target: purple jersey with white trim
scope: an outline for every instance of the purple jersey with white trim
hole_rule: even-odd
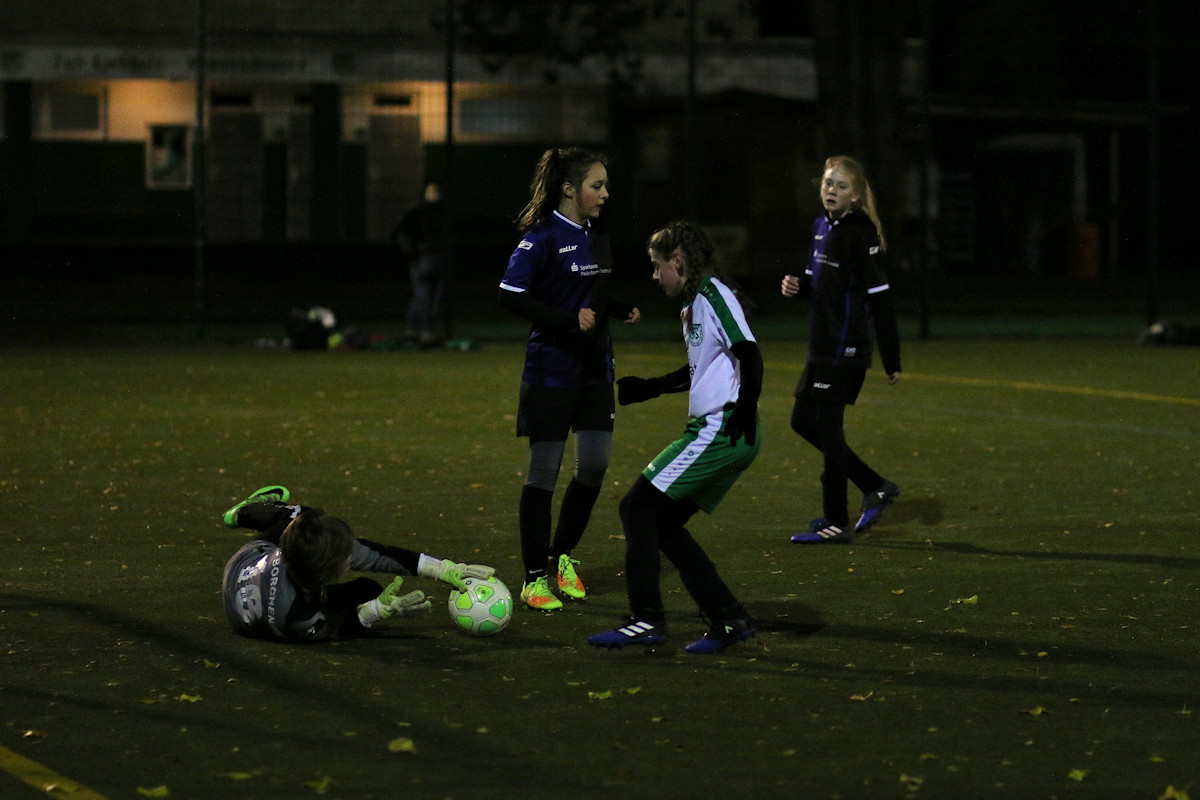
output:
[[[821,364],[871,366],[873,326],[868,300],[869,295],[888,290],[889,284],[879,261],[880,243],[875,225],[865,213],[854,211],[834,220],[825,214],[814,221],[811,254],[806,272],[811,284],[808,362]]]
[[[579,330],[554,329],[537,322],[531,325],[522,380],[531,385],[569,388],[613,382],[613,356],[611,340],[607,327],[605,299],[596,297],[601,284],[612,272],[611,254],[603,236],[590,227],[580,226],[556,212],[526,233],[511,256],[500,285],[502,291],[527,293],[532,301],[575,319],[581,308],[592,308],[597,312],[596,328],[586,333]]]

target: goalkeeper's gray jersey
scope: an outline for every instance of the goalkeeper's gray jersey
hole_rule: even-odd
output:
[[[277,542],[282,529],[306,507],[274,504],[276,512],[262,531],[265,538],[258,538],[243,545],[226,564],[223,582],[226,615],[235,632],[252,637],[304,641],[319,641],[336,636],[346,615],[344,611],[335,611],[329,607],[326,590],[315,592],[303,590],[290,579]],[[416,574],[397,559],[411,556],[414,564],[419,554],[362,540],[355,540],[351,556],[351,570],[388,573],[404,576]],[[256,516],[242,511],[239,520]],[[265,511],[265,503],[251,508]]]

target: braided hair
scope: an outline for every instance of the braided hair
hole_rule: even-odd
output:
[[[716,249],[707,233],[697,224],[684,220],[677,220],[657,229],[647,240],[647,250],[662,258],[669,258],[676,250],[683,254],[686,265],[686,273],[684,277],[684,290],[688,297],[694,297],[702,281],[709,276],[715,276],[725,281]]]
[[[599,163],[607,167],[607,157],[602,153],[578,147],[565,148],[553,148],[545,151],[538,161],[530,187],[530,200],[517,219],[518,230],[523,233],[536,226],[558,208],[562,198],[562,185],[566,182],[578,187],[583,184],[592,165]]]

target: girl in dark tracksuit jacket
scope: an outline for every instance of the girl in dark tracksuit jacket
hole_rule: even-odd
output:
[[[896,384],[901,376],[899,337],[888,284],[879,257],[885,247],[872,192],[861,166],[851,158],[838,156],[827,159],[819,191],[826,212],[813,223],[813,239],[804,281],[810,291],[809,350],[805,369],[796,389],[791,428],[821,452],[825,463],[822,477],[823,514],[790,540],[802,544],[848,542],[875,523],[886,506],[899,496],[899,488],[867,465],[846,443],[844,431],[844,408],[855,403],[877,342],[889,383]],[[860,517],[852,529],[847,506],[848,482],[853,482],[863,495]],[[803,287],[800,277],[788,275],[781,281],[784,296],[798,295]]]

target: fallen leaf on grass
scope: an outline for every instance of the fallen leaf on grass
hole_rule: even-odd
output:
[[[177,699],[177,701],[194,703],[198,702],[203,698],[199,695],[195,695],[181,694]]]
[[[325,794],[334,781],[331,776],[326,775],[318,779],[307,781],[303,784],[318,794]]]
[[[169,788],[165,785],[161,785],[157,787],[151,788],[138,787],[137,790],[138,794],[150,798],[166,798],[170,796]]]
[[[73,784],[67,783],[63,784],[52,782],[41,787],[44,792],[48,794],[73,794],[79,791],[79,787]]]
[[[254,773],[240,772],[228,772],[226,773],[221,773],[219,777],[224,777],[233,780],[248,780],[256,777]]]
[[[600,692],[588,691],[588,698],[591,700],[599,700],[610,699],[612,696],[612,690],[607,690]]]
[[[399,737],[390,741],[387,746],[389,751],[396,753],[403,753],[416,754],[417,750],[414,740],[406,737]]]
[[[1068,778],[1077,782],[1082,782],[1087,774],[1087,770],[1077,769],[1073,769],[1068,774]]]
[[[1159,800],[1190,800],[1188,792],[1181,789],[1176,789],[1170,784],[1159,798]]]
[[[955,604],[977,605],[979,601],[978,595],[974,595],[964,598],[960,598],[950,601]]]
[[[874,693],[873,691],[869,691],[865,693],[855,694],[850,696],[850,700],[857,701],[865,701],[872,697]]]
[[[1049,709],[1041,705],[1027,709],[1022,709],[1022,713],[1028,714],[1032,716],[1039,716],[1043,714],[1049,713]]]

